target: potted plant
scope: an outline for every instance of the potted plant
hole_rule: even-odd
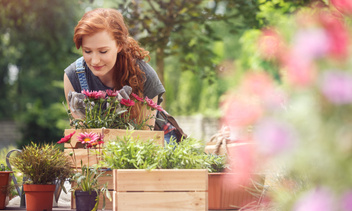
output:
[[[77,159],[74,147],[72,145],[71,141],[76,131],[68,135],[63,138],[58,142],[59,144],[64,143],[71,145],[71,149],[72,151],[71,155],[74,165],[76,173],[72,176],[71,181],[72,186],[71,190],[75,197],[75,206],[78,210],[76,211],[97,210],[100,202],[100,193],[103,197],[103,202],[102,209],[106,208],[105,207],[105,195],[111,202],[111,197],[106,184],[101,184],[99,180],[104,174],[104,172],[98,165],[100,158],[100,154],[99,152],[103,143],[103,136],[92,132],[88,133],[80,133],[78,136],[78,140],[83,146],[85,148],[88,160],[87,159],[87,164],[83,164],[83,161],[81,160],[80,168],[76,167]],[[94,149],[93,157],[95,157],[95,164],[90,166],[89,160],[91,147]]]
[[[26,197],[26,206],[28,211],[48,210],[47,211],[52,210],[53,202],[53,194],[56,187],[54,184],[55,181],[60,181],[62,187],[65,193],[66,191],[63,184],[66,179],[70,177],[72,173],[70,157],[65,156],[63,152],[52,144],[37,144],[32,142],[31,144],[27,146],[15,157],[11,158],[11,161],[14,167],[24,174],[28,179],[23,186]]]
[[[10,182],[11,184],[11,179],[10,174],[14,172],[10,171],[9,170],[9,169],[2,164],[0,166],[0,209],[5,209],[5,208],[9,201],[9,192],[11,191],[11,187]]]

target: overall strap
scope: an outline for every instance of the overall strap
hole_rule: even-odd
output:
[[[81,86],[82,91],[83,90],[85,90],[89,91],[89,88],[87,82],[85,73],[85,69],[83,61],[83,57],[81,57],[77,59],[75,63],[76,65],[76,72],[78,76],[79,82]]]

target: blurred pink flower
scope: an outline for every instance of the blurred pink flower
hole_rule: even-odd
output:
[[[131,93],[132,96],[137,100],[141,102],[144,102],[144,99],[140,97],[136,94],[135,93]]]
[[[311,85],[315,80],[316,78],[316,68],[314,64],[309,60],[305,59],[301,59],[301,57],[296,55],[295,52],[290,52],[284,57],[283,58],[283,66],[284,70],[283,75],[286,76],[289,83],[295,86],[304,87]]]
[[[324,210],[329,211],[338,210],[336,209],[335,208],[334,201],[332,192],[328,189],[319,187],[314,190],[313,190],[306,194],[300,199],[298,201],[295,205],[294,211],[320,211]]]
[[[82,92],[80,92],[88,97],[88,98],[93,99],[104,99],[106,95],[106,93],[100,90],[98,91],[92,91],[82,90]]]
[[[233,96],[227,99],[225,103],[223,104],[224,114],[224,125],[229,126],[233,128],[250,125],[254,123],[262,116],[263,110],[259,103],[250,99],[249,95],[247,96],[242,96],[244,97],[237,96]]]
[[[294,141],[294,133],[292,128],[287,123],[280,121],[272,119],[265,119],[258,124],[254,127],[253,138],[257,145],[258,151],[265,155],[275,155],[286,151],[292,148]]]
[[[338,10],[343,13],[347,14],[352,15],[352,1],[350,0],[330,0],[333,6]]]
[[[309,28],[301,29],[295,34],[293,42],[293,55],[295,55],[297,61],[302,60],[306,60],[310,61],[315,58],[320,57],[326,54],[329,48],[329,42],[328,37],[326,33],[323,29],[315,27],[311,27]]]
[[[60,139],[61,140],[57,142],[58,144],[65,143],[70,143],[72,137],[75,133],[77,131],[75,131],[66,136]]]
[[[321,90],[323,94],[331,103],[339,105],[342,104],[347,104],[352,103],[352,76],[350,73],[342,71],[334,70],[336,71],[329,71],[325,72],[322,76],[321,86]]]
[[[339,59],[347,58],[348,52],[349,35],[345,25],[346,24],[343,24],[341,20],[329,13],[321,13],[320,18],[321,23],[325,28],[326,32],[328,36],[329,49],[329,53],[333,56]]]
[[[119,91],[107,90],[106,89],[106,94],[111,97],[116,97],[118,95]]]
[[[274,86],[273,85],[274,83],[272,79],[267,73],[263,72],[253,72],[251,73],[247,73],[244,77],[241,84],[241,87],[246,94],[251,95],[255,95],[259,97],[264,97],[273,90]]]
[[[234,174],[229,174],[225,176],[230,178],[231,184],[227,184],[230,186],[234,188],[235,188],[240,185],[247,186],[251,180],[252,175],[255,171],[256,167],[259,163],[255,161],[255,154],[254,145],[251,143],[245,143],[245,144],[234,147],[229,148],[228,150],[229,160],[228,158],[229,168],[231,170],[227,171]]]
[[[135,102],[133,100],[129,99],[123,99],[125,98],[121,99],[120,103],[126,106],[130,107],[135,105]]]
[[[352,190],[345,192],[342,197],[341,200],[341,209],[344,211],[351,211],[352,209]]]
[[[265,29],[264,31],[263,29],[261,36],[260,36],[258,41],[258,45],[260,52],[264,58],[270,59],[278,57],[282,47],[282,40],[281,38],[275,29]]]

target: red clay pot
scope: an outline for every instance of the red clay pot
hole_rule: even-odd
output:
[[[11,171],[0,171],[0,210],[5,209],[5,208],[9,201],[9,195],[7,193],[8,186],[11,182],[10,172],[11,173],[13,172]]]
[[[52,211],[53,203],[53,196],[55,189],[56,185],[44,185],[28,184],[24,184],[23,187],[25,193],[26,199],[26,205],[27,211],[41,211],[45,210],[48,211]]]

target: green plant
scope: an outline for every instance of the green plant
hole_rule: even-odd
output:
[[[10,171],[10,169],[6,166],[4,164],[0,164],[0,171]]]
[[[30,145],[24,147],[21,154],[20,152],[16,157],[11,158],[11,161],[14,167],[23,173],[29,179],[25,183],[36,184],[53,184],[55,180],[60,180],[63,184],[64,180],[72,175],[71,163],[70,158],[52,144],[37,144],[32,142]],[[66,191],[64,185],[62,190]]]
[[[172,144],[169,144],[164,147],[154,144],[153,140],[142,141],[142,140],[128,136],[122,138],[118,137],[116,141],[108,142],[102,152],[103,159],[102,164],[114,169],[208,169],[209,172],[222,171],[226,166],[225,162],[226,162],[225,156],[209,154],[204,153],[204,145],[199,141],[192,138],[188,138],[177,144],[174,140],[170,140]]]
[[[107,184],[102,185],[98,183],[98,179],[105,173],[99,167],[98,165],[90,166],[88,161],[88,165],[84,165],[81,159],[81,170],[75,173],[70,179],[77,183],[69,190],[74,192],[77,190],[90,192],[95,191],[97,194],[96,202],[93,211],[97,210],[100,200],[99,196],[101,192],[103,195],[103,210],[105,207],[105,196],[111,201],[111,196],[107,188]],[[102,140],[103,136],[92,132],[90,133],[79,133],[78,140],[84,145],[87,150],[87,156],[89,157],[89,148],[94,148],[96,156],[97,162],[99,164],[99,157],[96,151],[96,147],[104,143]],[[72,152],[70,155],[72,159],[76,169],[77,169],[76,162],[76,158],[74,149],[71,143],[71,139],[75,132],[74,132],[64,137],[58,142],[59,144],[63,143],[67,143],[71,144]]]

